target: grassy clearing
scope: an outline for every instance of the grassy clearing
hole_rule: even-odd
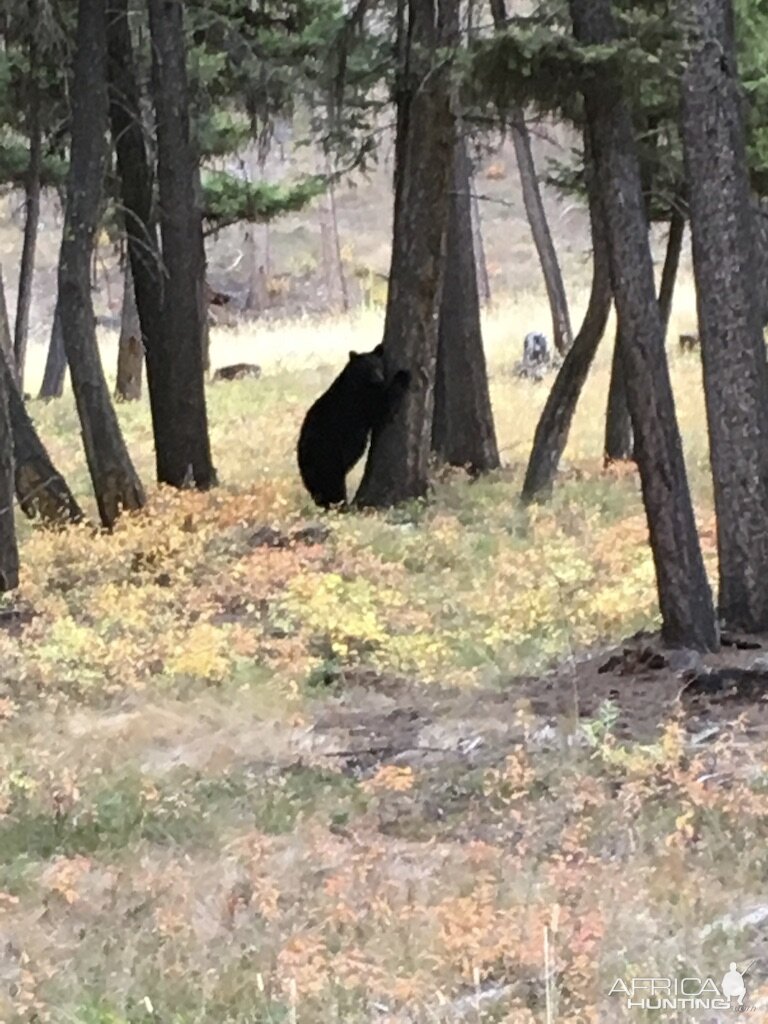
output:
[[[21,523],[24,578],[21,594],[8,601],[35,613],[26,625],[0,632],[0,1021],[73,1021],[89,1024],[463,1020],[525,1024],[545,1020],[542,937],[547,925],[557,968],[550,985],[552,1021],[624,1020],[625,1011],[606,995],[616,975],[719,970],[750,953],[754,934],[729,935],[724,917],[760,903],[768,822],[762,756],[747,749],[737,726],[714,751],[683,758],[680,728],[671,722],[654,746],[619,748],[611,737],[609,708],[577,742],[544,729],[514,698],[513,677],[655,622],[654,584],[636,477],[601,473],[601,431],[611,351],[602,351],[580,408],[557,495],[545,508],[523,510],[516,500],[545,387],[512,377],[523,333],[545,322],[541,300],[530,295],[494,309],[486,322],[493,397],[505,469],[472,486],[458,473],[439,479],[432,499],[385,514],[318,517],[299,485],[292,452],[302,413],[351,349],[374,345],[381,325],[374,315],[217,334],[212,362],[257,361],[264,378],[210,387],[212,438],[223,486],[210,495],[153,493],[149,513],[122,522],[113,537],[93,537],[87,528],[52,537]],[[671,351],[674,383],[708,562],[714,555],[699,365]],[[76,490],[87,499],[87,479],[73,406],[69,399],[32,408],[43,435]],[[141,474],[150,481],[152,460],[147,407],[142,403],[118,411]],[[287,532],[321,519],[330,531],[325,542],[278,548],[255,546],[254,535],[265,525]],[[670,336],[692,325],[691,290],[683,288]],[[380,684],[344,686],[345,674],[365,668]],[[113,366],[114,339],[106,338],[104,361]],[[480,757],[461,744],[480,735]],[[701,782],[716,761],[718,786]],[[479,1009],[468,998],[480,990],[490,996]],[[362,744],[368,762],[345,756]]]

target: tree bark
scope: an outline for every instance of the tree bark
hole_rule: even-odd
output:
[[[8,406],[13,439],[15,473],[14,477],[16,496],[23,512],[30,519],[40,518],[47,525],[58,525],[81,522],[84,518],[83,513],[63,477],[53,465],[30,417],[10,367],[10,363],[5,353],[0,353],[0,375],[8,397]]]
[[[681,258],[685,227],[685,216],[680,206],[680,200],[676,199],[671,213],[665,258],[659,289],[659,306],[665,331],[668,327],[670,319],[674,295],[674,291]]]
[[[621,328],[619,323],[617,327],[613,356],[606,417],[606,426],[604,448],[604,462],[606,466],[614,462],[631,461],[634,457],[634,439],[627,398],[621,352]],[[659,289],[658,301],[666,338],[666,331],[669,321],[676,278],[681,254],[685,222],[685,217],[676,205],[671,215],[666,254]]]
[[[606,425],[604,447],[604,462],[606,466],[614,462],[633,460],[633,435],[623,366],[621,325],[617,324],[612,361],[606,416]]]
[[[164,414],[172,420],[172,444],[167,451],[158,452],[159,480],[180,488],[190,481],[203,490],[217,483],[211,457],[204,386],[205,264],[201,211],[197,205],[195,183],[199,167],[190,136],[187,79],[182,5],[164,0],[149,0],[150,27],[153,55],[152,81],[157,122],[158,172],[163,260],[167,276],[162,306],[162,324],[171,358],[168,365],[169,405]]]
[[[163,483],[169,458],[166,453],[174,448],[170,367],[173,356],[166,339],[162,317],[163,301],[162,262],[153,207],[153,177],[146,148],[141,116],[140,97],[128,19],[128,0],[107,0],[109,101],[111,134],[115,146],[128,243],[129,258],[145,356],[148,388],[155,446],[157,480]]]
[[[471,192],[471,206],[473,239],[477,265],[477,277],[481,306],[491,306],[491,289],[483,233],[481,211],[475,187],[474,176],[471,176],[469,185]]]
[[[525,208],[533,239],[540,261],[552,317],[554,346],[562,356],[571,347],[572,334],[567,300],[560,267],[549,227],[538,182],[531,148],[530,137],[522,108],[515,106],[510,119],[510,127],[516,154]]]
[[[257,313],[266,308],[266,276],[263,265],[259,263],[257,244],[254,225],[246,225],[244,244],[249,284],[244,306],[244,310],[249,313]]]
[[[449,202],[446,236],[444,276],[439,320],[432,442],[433,450],[442,461],[454,466],[465,467],[472,473],[481,473],[498,468],[500,463],[491,406],[480,319],[480,308],[472,227],[469,165],[464,138],[459,134],[455,142],[453,160],[453,187]]]
[[[79,0],[72,106],[72,139],[64,228],[59,267],[59,291],[63,337],[84,441],[86,456],[102,523],[109,528],[114,524],[121,511],[139,509],[145,502],[143,490],[127,452],[111,402],[98,351],[90,286],[90,261],[100,210],[101,191],[105,160],[105,135],[107,124],[106,55],[106,14],[103,0]]]
[[[690,211],[697,299],[717,525],[719,564],[719,612],[728,627],[760,632],[768,630],[768,374],[755,269],[757,258],[750,198],[741,91],[736,61],[731,0],[681,0],[680,10],[687,35],[687,61],[682,80],[682,126]]]
[[[48,399],[62,397],[67,365],[61,319],[61,307],[57,296],[51,334],[43,379],[39,394],[39,399]]]
[[[604,334],[612,302],[609,256],[604,219],[597,189],[587,136],[585,131],[585,159],[587,166],[590,218],[593,247],[593,271],[591,291],[587,309],[581,328],[565,357],[546,402],[536,429],[522,492],[522,499],[527,502],[546,498],[551,494],[554,478],[566,446],[575,409],[600,341]]]
[[[509,123],[517,160],[524,203],[533,240],[538,254],[549,302],[553,325],[553,341],[558,352],[562,355],[570,348],[573,340],[567,298],[558,259],[547,220],[534,162],[529,134],[522,106],[513,105],[510,114]],[[507,13],[505,0],[491,0],[491,11],[496,31],[505,30],[507,23]]]
[[[13,346],[10,329],[6,300],[2,266],[0,266],[0,352],[4,353],[9,360],[13,361]]]
[[[8,407],[8,396],[5,376],[0,374],[0,592],[7,592],[17,588],[19,584],[19,561],[16,537],[13,501],[14,459],[12,435]],[[5,366],[5,355],[0,356]]]
[[[622,328],[622,354],[628,398],[636,442],[635,449],[656,574],[664,642],[670,645],[713,651],[719,642],[712,598],[698,540],[665,353],[663,326],[656,295],[639,166],[629,111],[623,97],[618,69],[608,64],[592,72],[583,85],[585,107],[607,226],[613,291]],[[618,36],[609,0],[569,0],[576,40],[585,45],[611,46]]]
[[[119,341],[115,396],[118,401],[137,401],[141,396],[144,355],[141,328],[129,260],[124,272],[124,290],[121,317],[121,329]]]
[[[410,370],[411,384],[396,416],[374,433],[363,479],[356,501],[363,506],[385,507],[427,493],[430,456],[441,276],[441,256],[447,218],[454,128],[449,96],[449,66],[439,48],[452,45],[458,33],[458,0],[408,0],[408,72],[399,95],[395,176],[395,209],[392,256],[383,345],[389,365]]]
[[[39,73],[38,60],[39,3],[35,0],[29,0],[28,9],[31,27],[28,45],[29,69],[28,74],[29,88],[27,116],[28,120],[29,160],[25,183],[25,226],[19,276],[14,341],[15,370],[22,392],[26,360],[35,258],[40,212],[42,161],[42,131],[40,111],[40,91],[37,77]]]

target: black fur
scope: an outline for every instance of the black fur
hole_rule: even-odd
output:
[[[317,399],[306,414],[298,440],[297,456],[302,481],[316,503],[323,508],[346,503],[346,475],[364,454],[372,431],[392,415],[411,381],[409,372],[401,369],[388,379],[383,347],[379,345],[372,352],[361,354],[350,352],[348,363],[326,392]]]

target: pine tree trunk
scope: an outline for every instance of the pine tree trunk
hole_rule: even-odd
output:
[[[121,512],[141,508],[145,500],[143,490],[127,452],[111,402],[98,351],[90,284],[90,263],[101,204],[101,190],[105,164],[105,135],[107,124],[106,57],[106,14],[103,0],[79,0],[72,104],[72,138],[63,239],[61,249],[58,280],[63,337],[84,441],[86,456],[102,523],[109,529]]]
[[[663,323],[666,331],[670,320],[676,282],[682,251],[685,227],[685,216],[679,205],[680,200],[676,198],[671,215],[665,259],[659,289],[659,305]]]
[[[190,136],[182,4],[160,0],[148,0],[153,54],[152,82],[157,122],[158,174],[163,261],[166,273],[162,323],[169,352],[174,354],[168,365],[169,405],[165,412],[172,420],[172,447],[158,455],[159,480],[180,488],[190,481],[203,490],[217,483],[211,457],[204,384],[205,293],[205,265],[201,212],[196,203],[195,182],[200,170]]]
[[[111,132],[115,147],[128,243],[129,258],[144,349],[156,460],[156,478],[164,483],[170,451],[174,449],[170,368],[174,354],[168,344],[163,325],[163,291],[162,262],[153,207],[153,174],[149,163],[141,117],[140,98],[128,17],[128,0],[107,0],[108,41],[109,108]]]
[[[432,443],[433,450],[442,461],[454,466],[465,467],[472,473],[482,473],[499,467],[499,457],[490,398],[480,319],[480,309],[472,229],[469,165],[464,138],[460,134],[455,142],[453,162],[453,186],[449,202],[445,249],[445,263],[439,321]]]
[[[571,347],[572,333],[567,299],[560,268],[548,223],[534,163],[529,134],[523,108],[513,105],[510,115],[509,123],[517,160],[524,203],[533,240],[538,254],[549,302],[553,325],[553,338],[556,349],[562,356]],[[504,31],[507,26],[507,13],[505,0],[491,0],[491,11],[496,31]]]
[[[13,346],[10,329],[6,300],[2,266],[0,266],[0,351],[10,360],[12,366],[13,354]]]
[[[58,398],[62,396],[67,366],[67,362],[61,320],[61,310],[60,303],[57,297],[51,334],[43,379],[39,394],[40,399]]]
[[[768,374],[755,269],[757,261],[753,219],[750,208],[748,167],[734,39],[733,9],[730,0],[685,0],[681,5],[684,25],[688,32],[688,59],[682,81],[683,136],[690,211],[697,298],[717,524],[720,616],[729,627],[758,632],[768,631]]]
[[[522,492],[522,499],[527,502],[546,498],[551,495],[555,475],[566,446],[573,417],[580,394],[587,377],[600,341],[604,334],[612,302],[609,258],[604,219],[592,167],[591,149],[585,133],[585,158],[587,170],[591,232],[593,244],[593,271],[591,291],[587,309],[581,328],[564,359],[537,425]]]
[[[37,0],[30,0],[28,13],[33,27],[28,43],[29,71],[28,122],[29,160],[25,183],[25,225],[17,295],[17,309],[14,336],[15,371],[22,391],[25,371],[35,260],[40,213],[42,158],[42,131],[40,115],[40,92],[37,80],[39,72],[37,34],[39,27],[39,5]]]
[[[7,394],[10,420],[13,437],[16,497],[23,512],[30,519],[40,518],[47,525],[58,525],[80,522],[84,517],[65,480],[53,465],[29,415],[10,367],[12,365],[4,353],[0,353],[0,375]]]
[[[665,353],[663,325],[657,302],[640,174],[631,120],[617,72],[608,65],[593,73],[584,86],[585,107],[607,227],[613,289],[622,331],[622,353],[627,393],[636,441],[635,448],[656,573],[664,641],[670,645],[713,651],[718,645],[717,623],[696,529]],[[609,0],[569,0],[576,39],[580,44],[608,46],[618,37]]]
[[[330,306],[346,313],[349,309],[349,299],[346,278],[344,272],[334,186],[332,178],[330,162],[326,156],[323,171],[328,179],[327,202],[321,202],[319,208],[322,256],[328,301]]]
[[[329,198],[333,247],[337,278],[339,283],[341,298],[341,307],[343,312],[347,313],[350,307],[348,286],[344,268],[335,194],[335,188],[331,180],[329,186]]]
[[[447,218],[454,132],[454,122],[449,99],[449,70],[443,54],[438,58],[436,48],[451,45],[458,34],[458,0],[408,0],[408,72],[401,82],[397,127],[393,245],[383,345],[390,365],[411,371],[411,385],[396,416],[373,436],[363,479],[356,501],[361,505],[383,507],[426,494],[431,443],[441,273],[441,256]]]
[[[141,396],[144,355],[141,328],[129,260],[124,272],[124,289],[121,316],[121,330],[119,340],[115,396],[119,401],[137,401]]]
[[[248,225],[245,232],[244,247],[246,251],[249,284],[244,309],[247,313],[258,313],[266,307],[266,275],[263,267],[258,261],[258,249],[254,225]]]
[[[4,593],[17,588],[19,584],[19,561],[16,537],[13,500],[14,490],[14,466],[13,441],[9,415],[7,387],[4,375],[0,375],[0,592]],[[4,366],[6,357],[0,356]]]
[[[604,446],[604,462],[606,466],[616,462],[634,460],[634,440],[625,384],[621,353],[621,330],[618,324],[615,339],[606,415],[606,426]],[[669,321],[677,272],[681,254],[685,222],[682,212],[676,206],[671,216],[667,247],[659,290],[658,302],[666,337],[666,331]]]
[[[474,249],[476,257],[479,294],[481,306],[491,306],[491,291],[482,226],[482,217],[475,187],[474,176],[470,177],[472,226]]]
[[[517,159],[524,202],[533,240],[540,260],[553,322],[553,338],[556,349],[562,355],[571,347],[572,334],[567,300],[560,267],[548,223],[541,193],[536,175],[529,134],[522,108],[515,107],[511,115],[510,126]]]
[[[614,462],[633,460],[633,434],[628,402],[622,358],[622,331],[618,323],[615,337],[608,397],[604,449],[604,462],[606,466]]]

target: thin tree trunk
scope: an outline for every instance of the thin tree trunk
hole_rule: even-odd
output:
[[[607,466],[614,462],[631,461],[634,457],[634,439],[627,397],[621,351],[621,328],[619,323],[616,332],[606,415],[606,426],[604,446],[604,462]],[[683,214],[676,205],[672,212],[666,254],[659,289],[658,301],[666,338],[666,331],[669,321],[676,277],[681,253],[685,221]]]
[[[57,296],[51,334],[43,379],[39,394],[39,399],[48,399],[62,397],[67,364],[61,318],[61,307]]]
[[[440,459],[453,466],[465,467],[474,474],[498,468],[500,463],[491,406],[480,319],[480,309],[472,231],[469,165],[464,137],[459,134],[455,142],[453,162],[453,187],[449,202],[445,251],[445,263],[439,321],[432,442],[433,449]]]
[[[480,301],[482,306],[491,306],[491,289],[483,233],[481,212],[475,186],[474,176],[470,177],[472,223],[473,241],[477,264],[477,273]]]
[[[523,108],[515,105],[511,111],[509,123],[517,160],[524,203],[534,244],[538,254],[549,302],[553,325],[553,338],[556,349],[562,356],[571,347],[572,333],[568,304],[559,263],[549,227],[536,173],[529,134]],[[491,0],[491,11],[496,31],[503,31],[507,25],[507,13],[505,0]]]
[[[7,387],[5,377],[0,374],[0,592],[7,592],[17,588],[19,584],[19,561],[16,537],[13,501],[14,460],[12,435],[9,415]]]
[[[42,130],[40,112],[40,93],[37,77],[39,73],[37,33],[39,29],[39,5],[37,0],[29,0],[28,9],[32,29],[28,42],[29,72],[28,120],[29,160],[25,183],[25,226],[18,286],[14,342],[15,369],[22,391],[25,371],[35,260],[40,212],[42,161]]]
[[[72,104],[72,139],[64,230],[59,267],[59,290],[63,336],[84,442],[86,456],[102,523],[109,529],[122,511],[141,508],[145,501],[143,490],[126,449],[110,398],[98,351],[89,275],[90,261],[101,205],[101,191],[105,160],[105,134],[107,126],[106,54],[106,14],[103,0],[79,0]]]
[[[201,212],[196,203],[195,182],[199,167],[190,138],[182,4],[159,0],[149,0],[150,27],[153,53],[152,81],[157,122],[158,172],[163,260],[167,276],[163,306],[163,326],[172,358],[168,367],[170,408],[165,411],[173,421],[172,448],[158,456],[161,481],[180,487],[191,481],[202,490],[217,483],[211,457],[204,386],[204,282],[205,266]]]
[[[254,225],[247,225],[244,242],[248,272],[249,285],[244,308],[246,312],[253,313],[259,312],[266,307],[266,275],[263,266],[259,264],[256,238]]]
[[[65,480],[52,463],[29,415],[5,354],[0,354],[0,376],[7,393],[10,420],[13,436],[16,496],[23,512],[30,519],[40,518],[47,525],[57,525],[80,522],[84,516]]]
[[[13,349],[6,300],[2,266],[0,266],[0,352],[3,352],[9,360],[13,361]]]
[[[328,301],[331,307],[349,312],[349,299],[346,278],[344,272],[334,187],[332,178],[330,162],[327,155],[322,169],[328,180],[327,200],[320,203],[319,210],[322,258]]]
[[[611,374],[609,386],[604,447],[604,463],[606,465],[616,462],[633,460],[633,433],[623,366],[621,325],[617,323],[612,360]]]
[[[567,300],[560,267],[548,223],[538,182],[531,148],[530,137],[522,108],[514,107],[510,122],[510,127],[516,154],[525,208],[533,239],[540,261],[552,317],[554,346],[561,355],[565,354],[573,341]]]
[[[135,401],[141,397],[144,356],[141,328],[129,260],[127,261],[124,276],[124,290],[121,317],[121,329],[119,341],[115,398],[122,401]]]
[[[641,182],[631,120],[617,72],[608,65],[591,75],[584,84],[585,107],[608,234],[613,289],[623,335],[622,352],[628,398],[636,441],[635,448],[656,573],[664,641],[670,645],[713,651],[719,644],[711,593],[700,549],[665,354],[663,326],[656,296]],[[609,0],[569,0],[576,41],[591,46],[610,46],[618,37]]]
[[[335,267],[341,298],[341,308],[344,313],[349,312],[349,296],[343,261],[334,186],[331,180],[328,191],[332,248]]]
[[[374,433],[364,475],[356,500],[359,505],[383,507],[426,494],[430,456],[441,276],[441,255],[447,219],[454,133],[454,121],[449,100],[449,69],[444,56],[437,60],[436,48],[451,45],[458,34],[458,0],[408,0],[408,78],[401,77],[397,128],[393,246],[383,344],[389,365],[410,370],[411,385],[396,416]]]
[[[551,494],[554,478],[567,443],[573,417],[580,394],[587,377],[600,341],[604,334],[612,302],[609,256],[604,220],[592,165],[591,151],[585,130],[585,161],[587,168],[591,233],[593,244],[593,271],[591,291],[587,309],[581,328],[565,357],[546,402],[537,426],[521,497],[527,502],[546,498]]]
[[[666,331],[669,325],[674,295],[674,291],[681,257],[685,227],[685,216],[680,206],[680,200],[676,199],[671,212],[665,259],[659,289],[659,305],[663,323]]]
[[[681,12],[688,34],[688,58],[682,80],[682,127],[690,209],[694,265],[717,525],[720,615],[729,627],[761,632],[768,630],[768,375],[756,276],[757,255],[750,199],[741,89],[737,68],[731,0],[682,0]]]

